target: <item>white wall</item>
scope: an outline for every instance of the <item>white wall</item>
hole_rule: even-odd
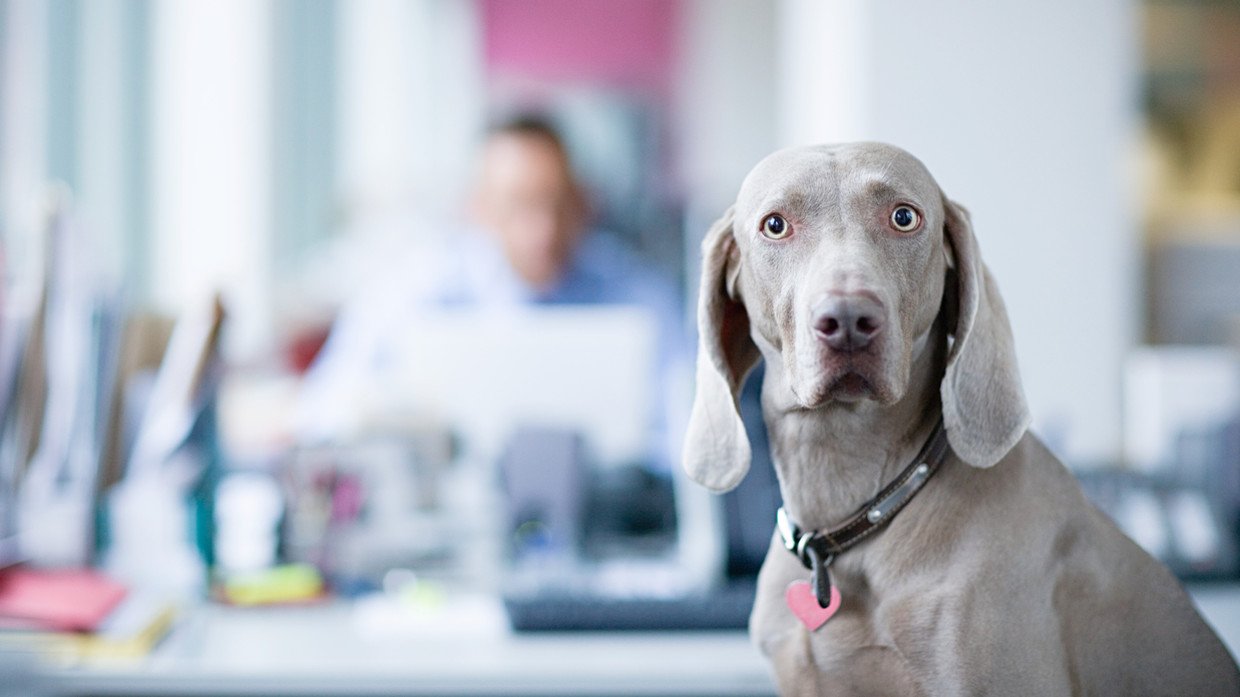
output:
[[[735,199],[739,185],[750,169],[776,147],[778,92],[774,77],[777,67],[777,5],[746,0],[690,0],[685,3],[681,14],[682,48],[676,105],[678,158],[686,190],[685,233],[685,277],[689,295],[685,308],[687,326],[696,326],[696,292],[700,270],[700,243],[708,228]]]
[[[26,2],[10,2],[0,7],[5,22],[4,39],[0,44],[0,86],[0,158],[0,232],[3,236],[5,275],[19,278],[26,292],[33,292],[40,279],[28,270],[41,264],[37,232],[43,228],[47,198],[44,180],[46,169],[45,157],[47,92],[42,76],[46,73],[47,51],[46,41],[47,13],[43,6]],[[0,284],[13,279],[0,277]]]
[[[339,188],[348,226],[366,226],[359,217],[384,216],[413,208],[450,208],[467,176],[474,144],[482,130],[485,101],[481,45],[481,29],[474,4],[450,0],[354,0],[338,5],[339,122],[338,147],[340,154]]]
[[[948,194],[971,209],[982,252],[1001,286],[1012,320],[1025,386],[1038,429],[1074,462],[1117,457],[1120,443],[1120,363],[1136,339],[1139,318],[1137,215],[1129,180],[1137,117],[1137,8],[1134,0],[1051,0],[1039,3],[919,2],[915,0],[784,0],[780,5],[780,145],[863,139],[885,140],[907,148],[925,162]]]
[[[776,13],[773,4],[743,0],[693,0],[686,2],[682,16],[683,53],[678,80],[677,129],[683,173],[692,203],[710,206],[709,215],[717,216],[734,198],[740,182],[756,162],[769,153],[775,144],[777,88],[773,77],[776,67]],[[704,230],[693,236],[697,242]]]
[[[77,204],[79,216],[92,230],[98,266],[113,275],[118,274],[122,266],[126,240],[124,226],[128,221],[124,208],[126,201],[123,125],[124,111],[124,73],[122,64],[124,33],[121,0],[96,0],[82,4],[79,95],[80,108],[76,128],[78,139],[79,175]]]
[[[200,306],[213,290],[224,290],[229,311],[229,332],[225,348],[234,356],[247,356],[260,351],[269,339],[270,200],[271,143],[270,134],[270,5],[246,0],[173,0],[154,4],[152,74],[153,171],[151,176],[153,297],[158,305],[174,313]]]

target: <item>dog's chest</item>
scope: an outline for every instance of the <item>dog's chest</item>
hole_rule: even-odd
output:
[[[880,604],[862,594],[861,598],[854,597],[851,613],[843,611],[820,629],[807,634],[808,664],[821,676],[819,686],[829,686],[840,694],[872,695],[876,694],[911,695],[955,693],[964,675],[952,664],[951,653],[935,626],[943,611],[941,602],[936,600],[920,603],[912,600]]]
[[[964,678],[952,655],[961,655],[950,646],[950,637],[943,634],[953,622],[947,617],[960,599],[940,588],[926,593],[903,591],[896,593],[877,591],[874,579],[862,570],[861,554],[851,559],[847,554],[839,559],[834,578],[842,596],[841,609],[818,629],[809,630],[786,608],[760,593],[751,629],[780,674],[796,676],[793,680],[806,680],[809,674],[825,694],[894,695],[951,694],[950,686]],[[767,559],[780,573],[768,573],[769,588],[794,582],[807,574],[799,565],[787,563],[791,556],[779,549],[788,558]]]

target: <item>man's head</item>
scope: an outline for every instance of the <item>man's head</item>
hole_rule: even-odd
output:
[[[555,284],[565,271],[584,229],[585,213],[583,198],[573,175],[567,152],[554,128],[541,119],[521,116],[492,128],[483,146],[472,202],[472,212],[477,221],[495,235],[510,265],[524,282],[537,289],[545,289]]]

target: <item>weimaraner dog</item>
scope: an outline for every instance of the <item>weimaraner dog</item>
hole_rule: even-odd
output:
[[[946,197],[921,162],[893,145],[864,143],[782,150],[761,161],[743,182],[736,202],[710,230],[704,242],[699,313],[700,342],[696,394],[685,446],[685,467],[696,481],[718,492],[735,487],[749,469],[750,448],[736,408],[738,389],[760,356],[766,363],[762,402],[785,510],[761,571],[750,626],[751,637],[771,662],[783,695],[1240,695],[1240,674],[1233,659],[1170,573],[1129,539],[1085,499],[1074,478],[1031,432],[1004,304],[980,256],[967,212]]]

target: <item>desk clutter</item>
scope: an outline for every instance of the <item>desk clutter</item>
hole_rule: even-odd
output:
[[[58,193],[47,219],[35,273],[15,279],[6,268],[6,292],[0,300],[0,645],[36,647],[60,658],[143,655],[172,626],[178,594],[201,585],[202,556],[194,543],[195,520],[217,463],[211,440],[211,401],[222,369],[218,350],[225,311],[216,297],[174,321],[126,311],[122,284],[99,270],[92,239],[71,213],[67,194]],[[155,563],[162,569],[156,576],[145,575]]]
[[[99,272],[88,233],[62,195],[51,210],[41,240],[38,273],[19,278],[0,299],[0,650],[33,651],[59,664],[142,659],[205,605],[262,613],[260,608],[347,605],[362,636],[442,630],[453,612],[469,618],[461,632],[508,633],[515,629],[742,629],[752,600],[750,588],[718,585],[722,562],[708,552],[712,539],[686,542],[678,526],[684,503],[665,465],[644,454],[648,416],[644,391],[634,388],[630,399],[594,405],[577,420],[605,424],[603,439],[586,427],[528,416],[512,425],[488,416],[489,439],[471,439],[469,429],[398,404],[343,438],[316,441],[296,432],[297,399],[316,348],[294,337],[276,358],[279,366],[226,365],[222,347],[229,326],[222,300],[214,296],[172,318],[132,311],[122,283]],[[562,344],[565,333],[584,333],[592,349],[652,343],[646,318],[627,308],[548,309],[512,338],[539,356],[543,333]],[[607,378],[635,384],[652,359],[638,350],[626,369],[606,370]],[[528,386],[491,388],[496,403],[508,398],[536,391]],[[469,314],[444,324],[456,330],[477,324]],[[588,380],[589,364],[580,360],[572,381]],[[646,328],[626,344],[611,335]],[[706,561],[688,565],[680,557],[688,549]],[[564,368],[548,355],[544,373]],[[443,326],[438,343],[450,346]]]

